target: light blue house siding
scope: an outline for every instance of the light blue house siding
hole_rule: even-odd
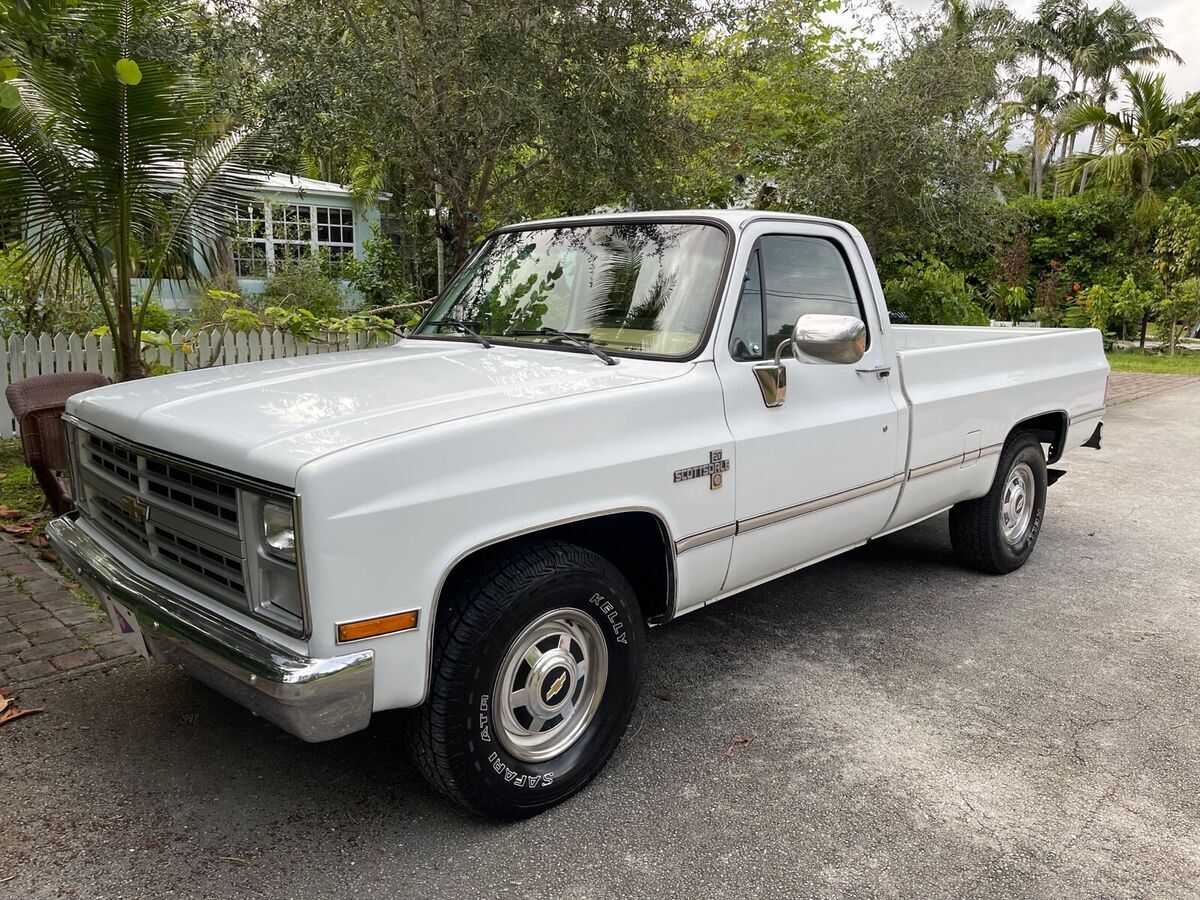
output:
[[[338,184],[273,172],[260,178],[261,187],[232,210],[230,238],[224,264],[231,265],[243,296],[261,292],[271,270],[280,259],[322,254],[335,264],[351,255],[361,258],[364,244],[380,221],[378,203],[357,207],[348,190]],[[182,311],[192,309],[198,287],[183,281],[164,280],[157,293],[163,307]],[[195,252],[196,262],[201,271],[209,271],[198,246]],[[354,299],[354,291],[343,280],[341,287],[348,300]]]

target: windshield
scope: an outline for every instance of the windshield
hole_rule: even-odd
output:
[[[550,227],[500,233],[491,237],[481,252],[455,279],[416,331],[417,335],[462,334],[464,324],[487,338],[570,346],[569,339],[550,330],[567,332],[571,338],[615,351],[677,357],[687,356],[697,349],[706,330],[728,242],[723,230],[711,224],[629,222],[578,226]]]

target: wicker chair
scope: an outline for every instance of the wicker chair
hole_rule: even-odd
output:
[[[109,377],[96,373],[76,372],[35,376],[9,385],[5,391],[6,398],[20,429],[24,456],[46,496],[48,504],[56,516],[68,512],[73,504],[67,472],[69,467],[62,417],[67,399],[74,394],[111,383]]]

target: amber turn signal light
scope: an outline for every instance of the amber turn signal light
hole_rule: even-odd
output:
[[[394,614],[339,624],[337,628],[338,642],[341,643],[416,629],[418,621],[418,610],[413,610]]]

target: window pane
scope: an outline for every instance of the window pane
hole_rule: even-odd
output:
[[[239,277],[263,277],[266,273],[266,246],[265,241],[240,241],[234,244],[233,252],[236,272]]]
[[[833,242],[820,238],[792,236],[770,236],[762,239],[760,249],[766,290],[767,328],[768,338],[767,355],[773,354],[779,343],[789,336],[800,315],[815,313],[844,315],[862,319],[858,298],[843,256]]]
[[[601,347],[679,357],[695,350],[707,325],[726,249],[726,235],[718,228],[704,224],[631,221],[614,224],[535,228],[495,235],[471,264],[452,283],[428,317],[430,321],[453,317],[475,322],[482,334],[517,341],[559,342],[558,337],[515,334],[523,330],[547,327],[585,334]],[[420,333],[436,334],[441,326],[426,325]]]
[[[245,238],[263,238],[265,229],[265,219],[263,205],[259,203],[243,203],[234,205],[234,236]]]
[[[352,247],[354,242],[353,215],[352,210],[335,207],[316,207],[317,221],[317,242],[321,247],[344,245]]]
[[[743,282],[742,292],[733,328],[730,346],[731,353],[735,359],[742,360],[762,359],[761,347],[762,341],[762,315],[759,254],[756,250],[752,255]]]

